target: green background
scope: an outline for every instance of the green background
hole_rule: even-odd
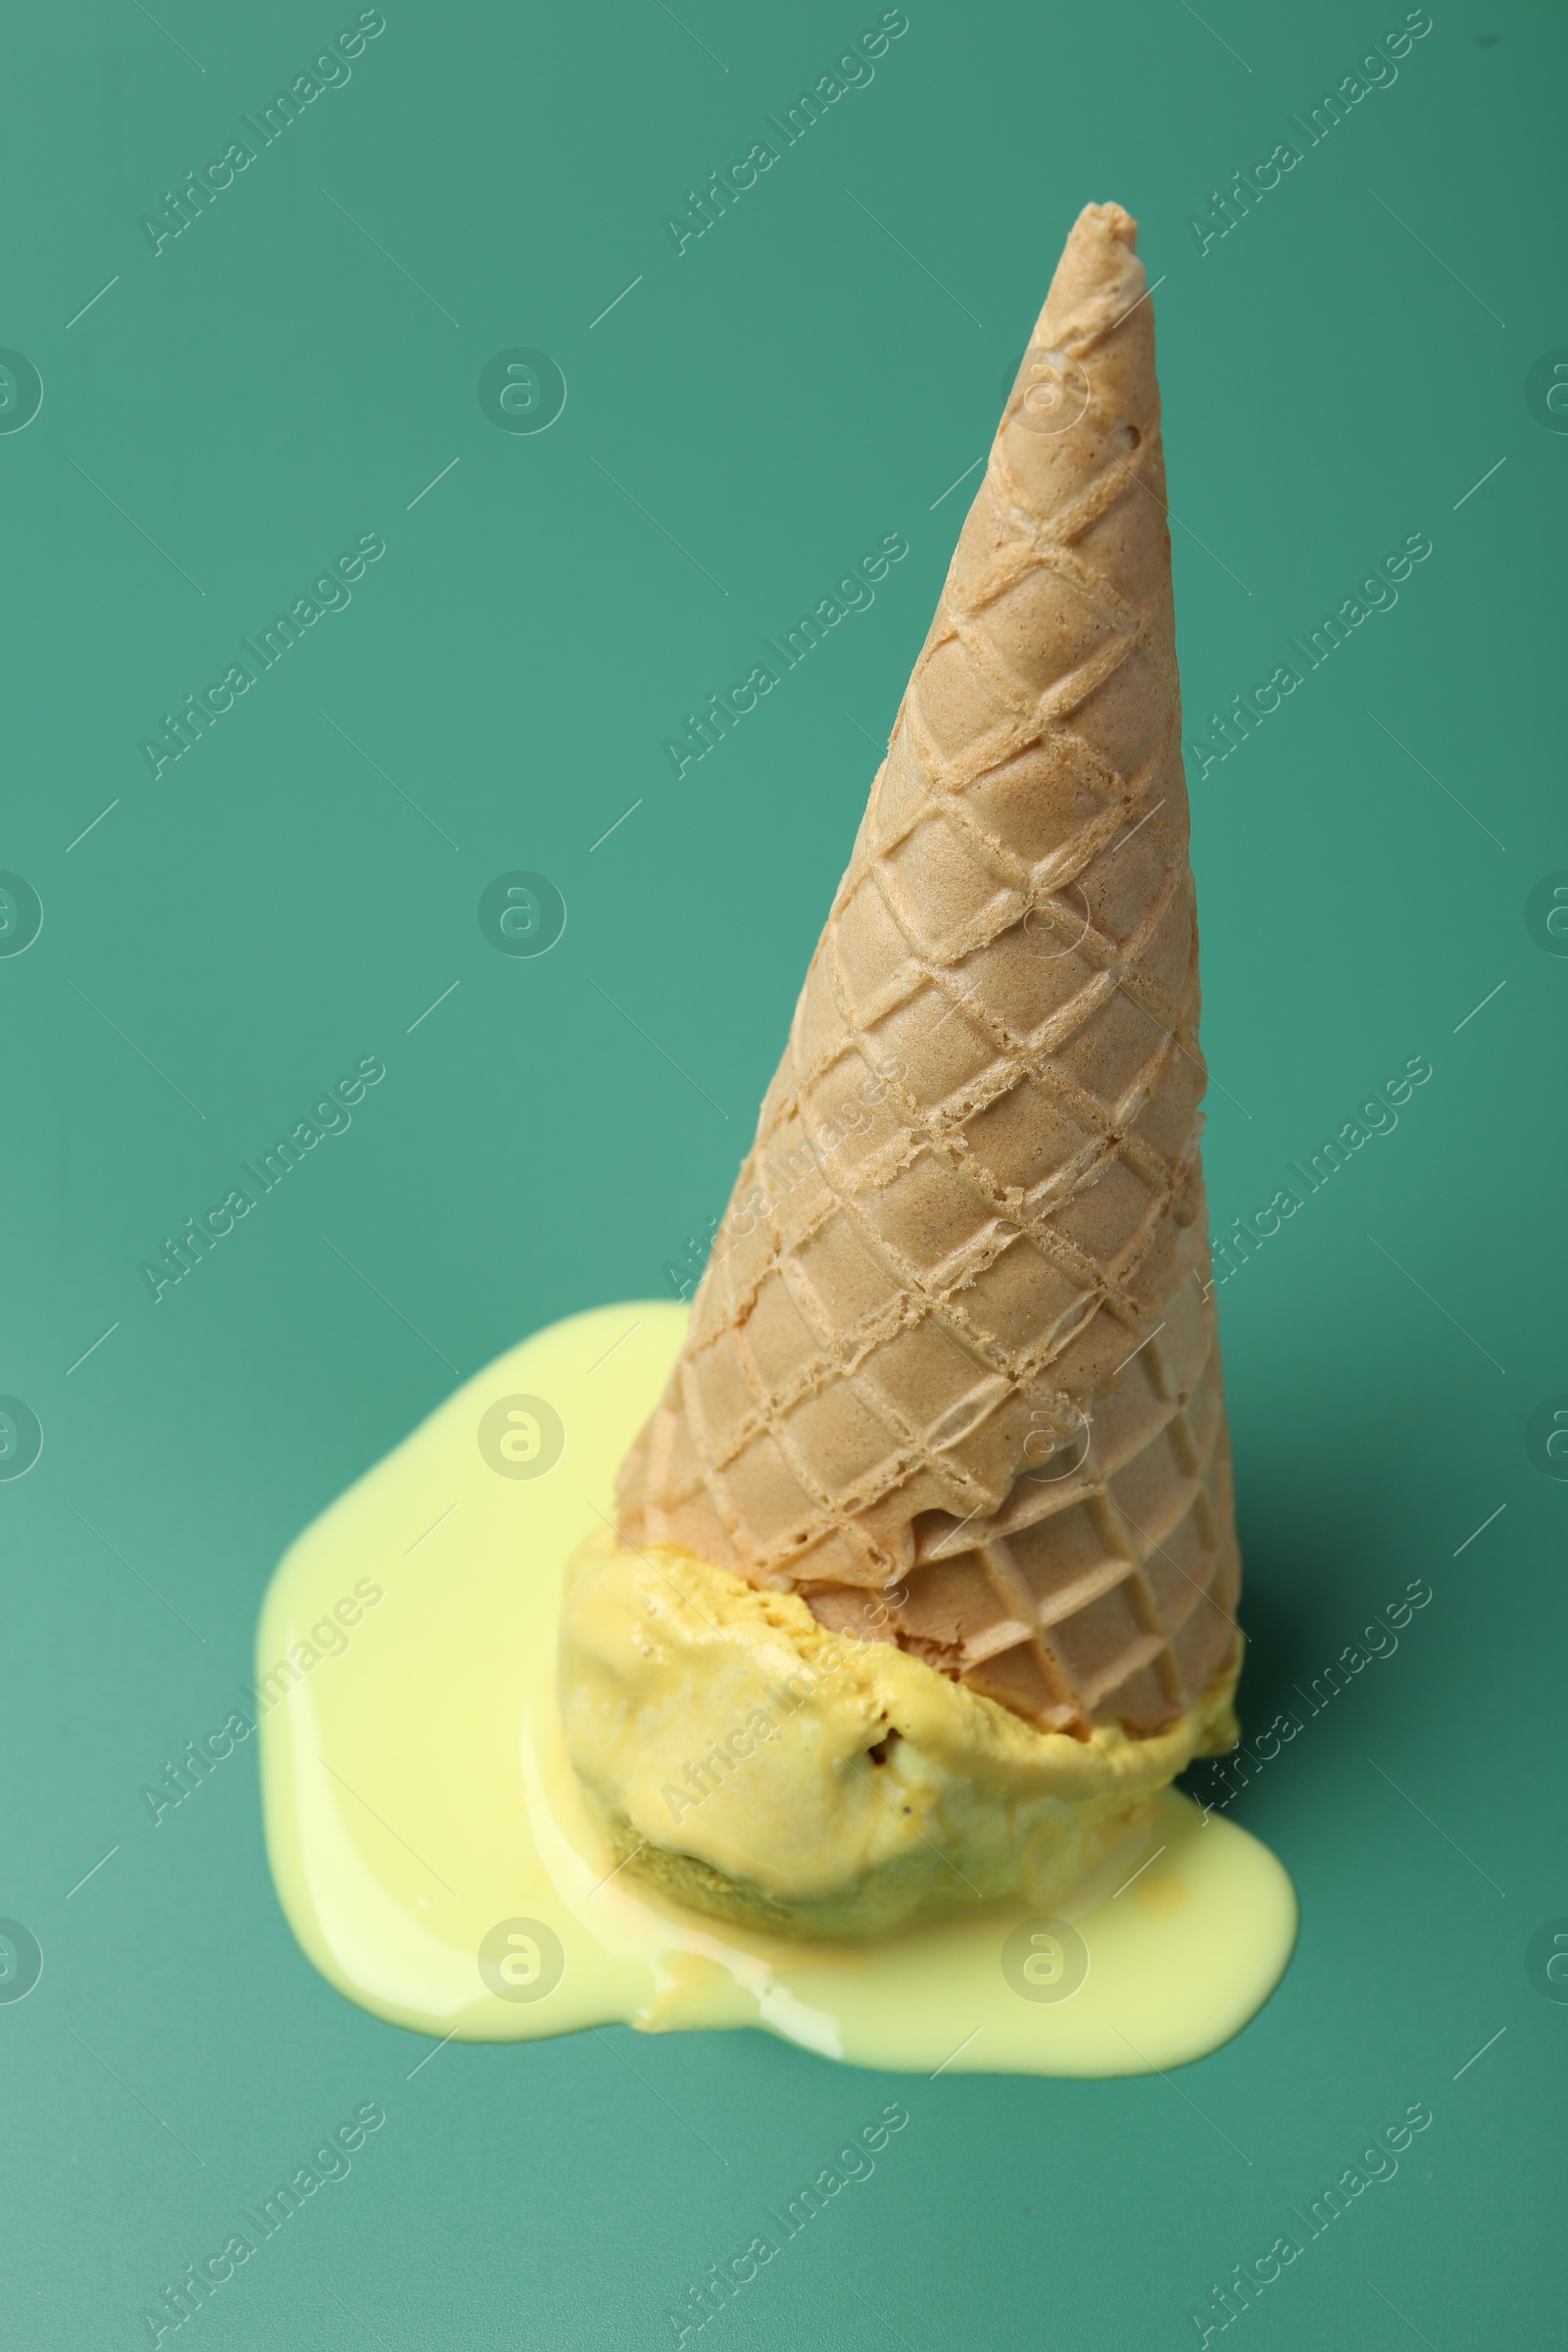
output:
[[[1541,5],[1456,6],[1232,234],[1200,256],[1187,220],[1401,19],[1399,8],[931,6],[802,142],[678,259],[662,221],[879,15],[839,6],[399,7],[352,71],[156,258],[137,222],[356,15],[100,0],[13,24],[3,168],[13,233],[1,337],[42,372],[42,412],[0,445],[8,674],[1,860],[42,895],[42,935],[1,968],[8,1139],[1,1381],[42,1419],[42,1458],[0,1494],[6,1552],[1,1906],[43,1944],[38,1988],[0,2011],[7,2342],[74,2351],[146,2340],[140,2311],[361,2102],[380,2100],[387,2126],[200,2317],[209,2347],[673,2344],[663,2313],[896,2093],[912,2119],[880,2160],[711,2325],[731,2345],[1154,2347],[1198,2341],[1187,2313],[1416,2099],[1435,2124],[1240,2323],[1254,2347],[1556,2342],[1544,2246],[1561,2212],[1564,2007],[1526,1971],[1529,1936],[1568,1908],[1561,1839],[1562,1486],[1530,1457],[1526,1420],[1567,1385],[1560,1211],[1563,961],[1530,935],[1526,896],[1568,862],[1558,721],[1562,438],[1526,405],[1526,373],[1568,339],[1561,290],[1563,16]],[[1293,1871],[1304,1924],[1283,1987],[1233,2045],[1167,2082],[874,2078],[746,2033],[439,2050],[379,2024],[327,1989],[293,1946],[267,1878],[251,1742],[154,1828],[137,1789],[239,1701],[260,1595],[286,1541],[467,1374],[536,1326],[592,1303],[660,1293],[723,1202],[973,485],[940,496],[982,453],[1075,211],[1113,196],[1134,211],[1156,297],[1189,734],[1417,530],[1434,554],[1249,746],[1192,788],[1212,1079],[1206,1159],[1214,1231],[1255,1208],[1410,1055],[1434,1076],[1222,1295],[1252,1645],[1243,1706],[1254,1733],[1416,1577],[1434,1599],[1236,1806]],[[341,1134],[155,1307],[137,1266],[362,1054],[388,1070]],[[911,554],[726,744],[676,783],[661,742],[890,530]],[[388,553],[209,736],[154,782],[137,743],[365,531]],[[484,885],[514,867],[550,875],[570,914],[542,959],[497,955],[475,920]],[[475,392],[485,362],[513,345],[548,351],[570,388],[548,432],[498,431]]]

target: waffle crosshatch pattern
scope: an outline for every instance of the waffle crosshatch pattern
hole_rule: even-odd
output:
[[[1199,1154],[1199,988],[1152,313],[1128,217],[1116,206],[1090,206],[1074,227],[969,514],[722,1226],[670,1387],[621,1470],[621,1525],[628,1542],[671,1542],[760,1583],[797,1587],[830,1627],[861,1628],[866,1597],[881,1592],[899,1643],[1044,1727],[1084,1734],[1099,1720],[1149,1733],[1179,1717],[1233,1654],[1239,1569]]]

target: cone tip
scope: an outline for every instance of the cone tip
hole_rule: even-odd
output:
[[[1087,204],[1078,215],[1065,244],[1060,267],[1070,280],[1114,280],[1124,287],[1135,282],[1141,287],[1146,281],[1144,269],[1136,251],[1137,221],[1119,203]]]
[[[1081,340],[1095,341],[1138,306],[1147,289],[1146,272],[1136,251],[1137,221],[1121,205],[1113,202],[1088,204],[1081,210],[1065,241],[1036,331],[1036,340],[1072,346]]]
[[[1073,234],[1102,230],[1123,243],[1132,251],[1136,251],[1137,220],[1120,205],[1112,201],[1104,203],[1090,203],[1083,208],[1074,225]]]

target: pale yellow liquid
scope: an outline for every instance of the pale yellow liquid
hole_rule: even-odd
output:
[[[613,1472],[660,1392],[683,1338],[686,1310],[669,1302],[637,1302],[584,1312],[534,1336],[471,1380],[298,1539],[272,1579],[258,1631],[258,1688],[270,1672],[365,1579],[384,1592],[349,1633],[346,1652],[322,1656],[261,1719],[262,1777],[269,1852],[282,1906],[303,1948],[327,1980],[376,2015],[432,2035],[480,2040],[534,2038],[619,2021],[647,2030],[758,2026],[825,2056],[878,2068],[1105,2076],[1164,2069],[1215,2049],[1255,2014],[1283,1973],[1297,1932],[1294,1890],[1280,1863],[1250,1835],[1167,1790],[1149,1831],[1064,1909],[1088,1950],[1088,1975],[1068,1999],[1025,1997],[1003,1972],[1003,1943],[1028,1912],[992,1906],[871,1945],[808,1945],[767,1938],[679,1908],[613,1864],[564,1756],[553,1687],[564,1566],[585,1533],[612,1516]],[[564,1451],[542,1477],[501,1476],[480,1451],[478,1426],[490,1405],[515,1394],[548,1399],[565,1427]],[[564,1952],[564,1972],[548,1990],[551,1946],[520,1926],[502,1936],[504,1998],[481,1977],[478,1952],[493,1930],[540,1922]],[[1062,1941],[1044,1927],[1024,1976],[1050,1992]]]

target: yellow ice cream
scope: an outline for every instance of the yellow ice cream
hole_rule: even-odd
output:
[[[614,1468],[666,1384],[687,1321],[676,1302],[641,1300],[590,1309],[533,1335],[464,1384],[293,1544],[270,1586],[258,1639],[259,1680],[304,1647],[367,1575],[386,1589],[341,1656],[322,1656],[257,1723],[269,1850],[284,1910],[305,1951],[332,1984],[376,2016],[443,2041],[527,2041],[619,2022],[647,2031],[758,2027],[820,2056],[879,2069],[1104,2078],[1171,2068],[1214,2050],[1259,2009],[1287,1965],[1297,1926],[1293,1889],[1279,1862],[1232,1820],[1166,1790],[1133,1839],[1065,1903],[973,1904],[896,1936],[829,1946],[697,1915],[619,1861],[566,1754],[554,1687],[567,1565],[612,1498]],[[561,1417],[566,1446],[552,1469],[520,1477],[502,1472],[480,1432],[541,1398]],[[614,1673],[582,1655],[581,1631],[607,1612],[596,1599],[579,1622],[570,1681],[587,1693],[582,1717],[612,1724],[623,1672],[650,1666],[634,1647]],[[1040,1973],[1046,1936],[1079,1944],[1088,1974],[1062,1984]],[[689,1848],[710,1805],[681,1813]],[[628,1623],[643,1649],[657,1646],[634,1605]],[[822,1631],[791,1615],[815,1656]],[[529,1976],[529,1953],[556,1969]]]
[[[812,1936],[876,1936],[917,1917],[1009,1896],[1052,1909],[1146,1823],[1158,1792],[1196,1755],[1220,1751],[1236,1740],[1232,1702],[1240,1647],[1193,1707],[1163,1734],[1140,1739],[1103,1724],[1086,1740],[1043,1731],[885,1641],[861,1641],[824,1629],[798,1594],[760,1590],[670,1545],[627,1550],[608,1530],[589,1539],[573,1560],[562,1621],[559,1689],[568,1754],[620,1857],[688,1905],[774,1932]]]

